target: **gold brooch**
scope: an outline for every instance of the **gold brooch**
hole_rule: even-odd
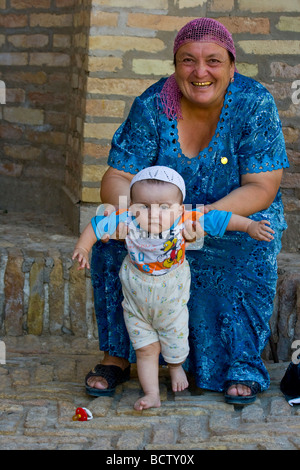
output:
[[[221,163],[225,165],[226,163],[227,165],[228,161],[227,157],[222,157],[221,159]]]

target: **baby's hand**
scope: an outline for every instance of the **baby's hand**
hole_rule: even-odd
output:
[[[272,234],[275,234],[274,230],[272,230],[270,226],[270,222],[266,220],[262,220],[260,221],[251,221],[247,229],[247,233],[254,239],[261,241],[266,241],[271,242],[274,238]]]
[[[78,270],[84,269],[85,268],[90,269],[89,258],[88,252],[85,248],[79,247],[75,247],[74,254],[73,252],[72,260],[75,260],[77,257],[77,260],[79,264]]]

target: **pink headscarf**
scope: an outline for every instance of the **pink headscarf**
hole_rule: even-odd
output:
[[[236,53],[234,43],[231,35],[227,29],[222,24],[215,20],[210,18],[198,18],[186,24],[178,33],[175,39],[173,50],[174,56],[182,45],[193,42],[215,43],[229,51],[236,60]],[[173,119],[177,117],[178,119],[182,118],[180,105],[180,101],[182,94],[177,84],[174,73],[166,81],[161,91],[160,96],[164,112],[167,116],[169,118]]]

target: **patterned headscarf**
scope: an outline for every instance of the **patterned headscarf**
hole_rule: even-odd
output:
[[[174,42],[173,52],[175,56],[179,48],[186,43],[195,42],[214,43],[228,50],[236,60],[236,53],[234,43],[231,35],[227,29],[222,24],[215,20],[210,18],[198,18],[186,24],[178,33]],[[166,81],[161,91],[160,96],[163,108],[163,110],[167,117],[173,119],[177,117],[178,119],[182,118],[180,105],[180,101],[182,94],[178,86],[175,78],[175,74],[172,74]]]

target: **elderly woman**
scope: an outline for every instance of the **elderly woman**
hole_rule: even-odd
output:
[[[161,79],[135,100],[128,117],[114,135],[108,162],[110,167],[104,176],[101,185],[101,200],[117,207],[120,195],[129,197],[129,182],[138,171],[152,165],[168,166],[178,171],[184,178],[187,192],[186,203],[191,205],[204,204],[206,212],[213,208],[232,212],[255,219],[268,219],[276,233],[272,243],[256,241],[244,233],[227,232],[223,238],[207,236],[202,249],[187,252],[192,274],[191,296],[189,301],[190,323],[190,354],[184,366],[194,377],[198,387],[223,392],[228,403],[252,403],[257,393],[269,388],[269,376],[260,356],[269,338],[269,320],[272,313],[277,277],[276,257],[281,248],[281,234],[286,227],[279,188],[283,169],[288,165],[281,125],[273,98],[267,90],[257,82],[238,73],[235,67],[235,48],[231,35],[222,24],[210,18],[199,18],[190,22],[178,32],[174,45],[175,74],[166,79]],[[104,353],[104,361],[86,376],[86,392],[96,396],[113,393],[117,384],[129,379],[130,363],[134,361],[134,354],[129,342],[122,314],[122,296],[118,273],[125,251],[120,241],[111,240],[106,243],[98,242],[93,251],[91,272],[95,296],[95,307],[99,331],[100,348]],[[187,233],[191,235],[192,226]]]

